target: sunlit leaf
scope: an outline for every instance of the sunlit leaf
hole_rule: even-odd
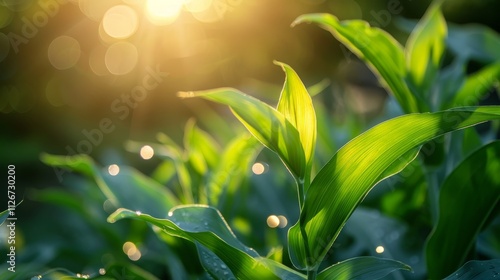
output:
[[[435,79],[440,66],[441,60],[445,47],[445,40],[447,33],[447,27],[446,22],[440,10],[441,0],[432,4],[409,37],[406,48],[407,67],[409,76],[408,79],[418,92],[423,99],[428,100],[430,95],[429,91]]]
[[[367,22],[360,20],[351,20],[339,21],[335,16],[328,14],[307,14],[299,17],[293,22],[292,26],[305,22],[312,22],[332,33],[338,40],[349,48],[352,52],[365,61],[372,70],[381,77],[380,82],[392,92],[405,112],[409,113],[418,112],[419,108],[416,97],[412,93],[405,82],[406,72],[405,59],[402,46],[390,35],[386,32],[378,28],[369,26]]]
[[[41,158],[43,162],[49,165],[68,169],[85,175],[95,180],[98,186],[106,197],[110,200],[115,207],[127,207],[139,211],[151,213],[163,217],[167,214],[169,209],[179,204],[174,195],[165,187],[161,185],[134,169],[126,166],[120,166],[120,172],[114,176],[110,175],[107,170],[98,167],[90,157],[86,155],[64,156],[59,156],[43,154]]]
[[[374,280],[379,279],[387,275],[396,270],[406,270],[411,271],[411,268],[407,265],[394,260],[372,257],[356,257],[331,266],[319,273],[317,279],[319,280],[340,279],[347,280],[351,279],[362,280]]]
[[[452,102],[448,106],[452,107],[461,106],[465,106],[476,105],[481,99],[493,86],[499,82],[500,78],[500,63],[494,63],[483,68],[477,72],[472,74],[466,78],[465,82],[458,92],[454,96]]]
[[[287,120],[285,116],[270,106],[235,89],[229,88],[221,88],[212,90],[193,92],[183,92],[179,93],[179,97],[200,97],[229,106],[235,115],[256,138],[264,145],[278,154],[293,175],[297,178],[304,178],[306,167],[306,163],[304,153],[298,131],[291,122]]]
[[[286,77],[277,107],[277,110],[283,114],[294,126],[298,131],[303,150],[304,150],[306,163],[307,167],[305,177],[307,187],[309,183],[309,176],[311,171],[312,163],[316,142],[316,117],[315,112],[311,98],[306,88],[295,71],[289,66],[283,63],[275,62],[276,64],[281,66],[286,73]]]
[[[476,261],[470,261],[449,276],[443,279],[446,280],[484,280],[493,279],[500,276],[500,259],[492,259],[494,260]]]
[[[293,263],[298,269],[315,270],[321,262],[349,217],[357,206],[375,184],[389,174],[388,169],[404,155],[426,142],[443,134],[493,119],[500,119],[500,106],[486,106],[484,107],[466,107],[433,113],[411,114],[392,119],[376,126],[357,137],[341,148],[323,168],[314,179],[306,194],[306,199],[298,222],[289,231],[289,242],[290,256]],[[396,173],[401,170],[392,169],[391,173]],[[395,166],[403,167],[403,163]],[[411,156],[406,158],[411,161]]]
[[[304,279],[303,275],[283,266],[276,265],[271,267],[267,261],[262,261],[257,252],[238,241],[218,211],[214,208],[198,205],[174,207],[166,219],[157,219],[145,214],[138,215],[132,211],[124,209],[119,209],[108,218],[109,223],[125,218],[131,218],[141,220],[156,226],[157,230],[165,232],[171,235],[189,240],[203,246],[217,256],[221,275],[227,275],[232,274],[239,279],[281,279],[277,275],[282,272],[294,277],[287,278],[289,279]],[[210,254],[200,254],[202,259],[204,257],[214,260]],[[275,273],[275,268],[280,273]]]
[[[496,141],[482,147],[464,160],[459,165],[447,178],[441,188],[439,196],[439,217],[438,222],[429,238],[426,248],[427,264],[429,276],[433,279],[442,278],[459,268],[465,261],[468,254],[475,243],[478,234],[496,205],[500,200],[500,141]]]

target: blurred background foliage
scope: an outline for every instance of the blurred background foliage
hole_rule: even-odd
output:
[[[329,34],[320,29],[301,25],[290,29],[291,22],[301,14],[315,12],[331,13],[342,19],[363,19],[388,31],[402,43],[406,41],[411,25],[422,16],[431,1],[389,0],[368,1],[314,0],[285,1],[243,0],[189,0],[182,6],[181,1],[101,0],[0,0],[0,129],[1,165],[16,164],[17,197],[25,199],[16,212],[19,218],[17,233],[20,269],[28,273],[43,273],[49,268],[63,268],[69,271],[96,274],[104,266],[109,273],[136,275],[140,278],[155,278],[145,272],[166,277],[180,272],[197,276],[204,274],[200,265],[190,260],[194,247],[186,241],[170,240],[171,248],[163,247],[147,226],[139,222],[129,221],[111,225],[107,223],[106,198],[93,181],[74,173],[46,166],[40,160],[40,153],[66,155],[87,154],[105,169],[112,164],[133,166],[162,184],[171,184],[177,197],[176,185],[182,188],[182,179],[176,180],[172,153],[147,160],[140,153],[142,145],[163,142],[183,155],[186,148],[185,134],[191,130],[188,120],[195,117],[197,126],[207,133],[219,153],[243,130],[237,125],[228,127],[226,119],[232,117],[227,110],[200,100],[180,101],[175,92],[227,86],[234,87],[272,104],[276,103],[284,75],[271,61],[278,60],[292,65],[307,86],[316,85],[321,94],[314,97],[319,125],[317,168],[327,161],[341,145],[376,122],[401,113],[367,67]],[[237,203],[221,205],[221,210],[240,239],[246,244],[289,265],[286,251],[280,249],[285,239],[288,222],[297,220],[298,211],[290,178],[273,153],[264,150],[253,158],[248,167],[259,168],[243,180]],[[422,206],[425,202],[425,185],[423,172],[415,165],[416,171],[404,182],[413,184],[412,191],[402,191],[397,185],[401,180],[387,181],[366,199],[365,206],[375,208],[396,219],[373,222],[378,237],[386,236],[396,243],[403,234],[411,234],[394,254],[385,256],[407,261],[416,271],[415,279],[422,275],[423,263],[420,255],[414,254],[431,227]],[[496,17],[500,4],[495,0],[474,1],[457,0],[444,3],[443,12],[449,24],[479,24],[500,32],[500,23]],[[340,238],[331,262],[364,253],[366,248],[375,248],[378,241],[361,236],[356,229],[375,214],[368,208],[357,212]],[[499,57],[476,57],[467,63],[467,72],[473,72]],[[493,89],[482,104],[498,104],[498,93]],[[402,220],[411,220],[421,232],[409,232]],[[129,248],[124,249],[125,241],[141,248],[142,257]],[[487,238],[500,228],[497,221],[482,240]],[[498,257],[498,252],[486,246],[482,251]],[[194,154],[190,173],[198,171]],[[448,46],[447,54],[453,52],[453,47]],[[263,166],[252,165],[255,160]]]

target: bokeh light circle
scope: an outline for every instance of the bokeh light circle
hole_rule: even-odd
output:
[[[80,57],[81,53],[80,45],[78,41],[72,37],[66,36],[59,36],[50,43],[48,50],[48,56],[49,60],[53,67],[59,70],[63,70],[68,69],[74,66],[78,61]]]
[[[118,5],[108,9],[103,18],[103,27],[105,32],[110,36],[114,38],[121,39],[127,38],[134,34],[138,27],[138,18],[135,10],[128,6],[124,5]]]
[[[135,67],[137,63],[138,59],[138,53],[137,49],[133,44],[126,42],[117,42],[110,46],[107,50],[105,56],[105,63],[107,68],[109,72],[115,75],[124,75],[132,71]]]

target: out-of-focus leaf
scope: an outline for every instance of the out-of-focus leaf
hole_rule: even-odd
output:
[[[168,135],[162,133],[158,133],[157,138],[163,145],[155,149],[157,156],[165,160],[171,159],[175,165],[177,177],[181,188],[179,195],[181,202],[186,203],[194,203],[193,190],[193,182],[195,178],[190,173],[186,161],[183,149],[176,144]]]
[[[257,155],[261,150],[261,145],[252,137],[249,134],[245,133],[229,143],[223,152],[220,160],[216,168],[210,175],[208,179],[207,188],[209,204],[221,209],[226,202],[228,202],[226,198],[236,191],[238,188],[244,181]]]
[[[464,134],[462,139],[462,145],[461,150],[462,148],[462,154],[466,156],[472,152],[476,150],[482,145],[482,141],[480,136],[477,131],[473,128],[466,128],[468,129],[464,129]]]
[[[9,211],[7,210],[5,210],[1,212],[0,215],[0,225],[2,225],[5,221],[9,215]]]
[[[438,222],[429,238],[426,248],[427,264],[429,276],[433,279],[440,279],[459,268],[465,261],[468,254],[475,243],[477,236],[493,209],[500,199],[500,140],[484,146],[465,159],[448,177],[441,188],[439,198],[439,217]]]
[[[294,126],[298,131],[303,150],[305,154],[306,165],[305,178],[299,178],[305,181],[306,190],[310,182],[310,175],[313,159],[316,142],[316,137],[317,133],[316,129],[316,117],[315,112],[311,98],[304,85],[295,71],[289,66],[283,63],[277,62],[274,63],[282,67],[286,74],[286,77],[277,107],[277,110],[283,114]]]
[[[200,174],[204,174],[208,168],[214,168],[219,160],[218,156],[219,154],[219,148],[215,140],[207,133],[199,128],[195,124],[194,119],[192,119],[186,123],[184,139],[184,147],[188,152],[190,160],[192,164]]]
[[[212,90],[193,92],[180,92],[179,97],[200,97],[229,106],[235,115],[258,140],[267,147],[278,154],[293,175],[297,178],[304,178],[306,167],[306,163],[303,149],[298,131],[290,121],[282,114],[270,106],[235,89],[229,88],[221,88]]]
[[[450,100],[454,99],[456,94],[460,89],[463,85],[466,75],[466,61],[459,59],[455,59],[450,65],[443,69],[438,72],[437,80],[432,89],[432,94],[429,101],[431,102],[431,110],[443,110],[451,108],[449,106]]]
[[[412,276],[416,278],[420,278],[426,275],[425,264],[420,248],[412,250],[404,243],[408,241],[409,231],[408,226],[396,219],[391,218],[376,210],[362,207],[358,207],[353,213],[347,222],[341,234],[346,234],[353,238],[352,246],[346,248],[344,255],[354,256],[368,253],[369,255],[388,259],[398,260],[411,266],[414,274]],[[396,279],[403,277],[400,271],[394,274]],[[376,250],[380,245],[384,250],[381,252]]]
[[[326,78],[311,86],[307,87],[307,91],[311,97],[313,97],[323,92],[331,83],[332,82],[328,79]]]
[[[203,246],[215,254],[218,259],[211,258],[212,261],[218,261],[221,275],[228,275],[231,273],[239,279],[280,279],[274,270],[277,266],[280,273],[286,273],[291,277],[286,279],[304,279],[304,276],[286,267],[277,265],[272,267],[266,261],[262,261],[257,252],[238,241],[218,211],[214,208],[198,205],[176,207],[171,211],[166,219],[159,219],[143,214],[138,215],[132,211],[124,209],[119,209],[108,218],[109,223],[125,218],[131,218],[141,220],[156,226],[157,230],[165,232],[171,235],[186,239]],[[207,254],[200,254],[202,258],[211,256]]]
[[[411,271],[411,267],[403,263],[394,260],[372,257],[356,257],[331,266],[319,273],[317,279],[320,280],[339,279],[374,280],[379,279],[387,275],[396,270],[406,270]]]
[[[500,106],[487,106],[483,107],[466,107],[433,113],[411,114],[392,119],[376,126],[357,137],[341,148],[323,168],[314,179],[306,194],[306,199],[298,222],[288,232],[291,261],[297,268],[307,270],[315,270],[319,265],[335,240],[347,220],[354,210],[374,185],[382,179],[382,175],[394,174],[400,171],[391,168],[397,160],[424,143],[445,133],[460,129],[486,121],[500,118]],[[399,168],[404,164],[398,164]],[[406,159],[411,160],[411,156]]]
[[[348,47],[351,51],[366,62],[374,72],[380,76],[380,82],[393,93],[398,102],[405,112],[410,113],[419,112],[419,105],[416,98],[410,90],[405,82],[406,73],[404,52],[402,46],[390,35],[386,32],[378,28],[369,26],[367,22],[360,20],[353,20],[339,21],[335,16],[328,14],[307,14],[299,17],[292,23],[292,26],[305,22],[312,22],[317,24],[321,27],[330,32],[342,43]]]
[[[487,63],[500,60],[500,35],[489,27],[478,25],[468,25],[464,26],[454,25],[450,25],[447,41],[447,46],[453,51],[455,55],[467,60],[476,60]]]
[[[448,276],[443,280],[486,280],[493,279],[500,276],[500,259],[492,259],[494,260],[478,261],[470,261],[453,273]]]
[[[42,154],[42,161],[49,165],[67,169],[84,174],[94,179],[101,190],[108,199],[112,202],[115,207],[127,207],[139,211],[153,213],[163,218],[171,208],[179,204],[174,195],[165,187],[134,169],[126,166],[121,166],[119,172],[116,176],[112,176],[102,168],[98,167],[91,158],[86,155],[64,156],[59,156]]]
[[[449,107],[464,106],[476,105],[481,99],[500,79],[500,63],[494,63],[483,68],[477,72],[472,74],[468,76],[463,85],[460,89],[455,95]]]
[[[406,48],[406,54],[408,74],[408,79],[415,88],[424,101],[429,99],[429,91],[437,75],[445,47],[445,40],[447,33],[447,28],[445,20],[440,10],[441,1],[437,1],[432,4],[409,37]]]

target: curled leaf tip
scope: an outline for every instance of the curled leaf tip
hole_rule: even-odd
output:
[[[177,91],[177,96],[181,98],[187,98],[194,97],[195,95],[193,91],[179,91],[178,93]]]

